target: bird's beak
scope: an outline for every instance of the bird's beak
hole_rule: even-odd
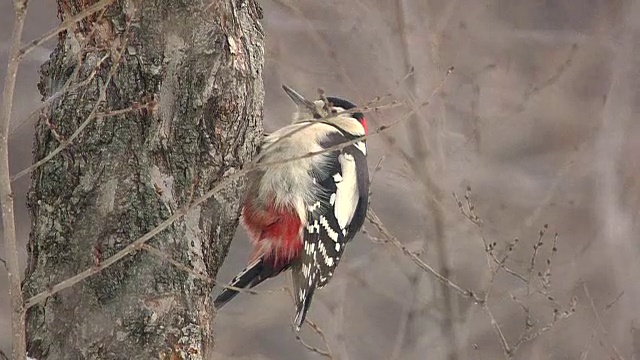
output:
[[[314,103],[306,99],[301,95],[297,92],[291,88],[283,84],[282,88],[298,107],[307,109],[313,114],[317,114],[317,109]]]

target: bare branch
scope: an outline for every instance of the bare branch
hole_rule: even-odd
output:
[[[307,343],[300,337],[299,332],[296,332],[294,328],[292,327],[296,337],[296,340],[302,344],[305,348],[322,356],[330,359],[334,359],[330,348],[324,333],[320,327],[310,320],[305,319],[305,323],[309,325],[322,339],[325,345],[327,350],[322,350]]]
[[[373,196],[372,195],[372,185],[374,182],[376,178],[376,176],[382,168],[382,164],[385,159],[385,156],[381,156],[373,170],[373,171],[370,176],[369,183],[369,197]]]
[[[60,32],[71,28],[79,21],[99,11],[112,4],[116,0],[102,0],[86,8],[82,11],[63,22],[55,28],[50,30],[37,39],[20,49],[18,55],[18,61],[22,60],[26,55],[34,49],[55,36]]]
[[[519,241],[516,237],[507,247],[507,249],[502,259],[498,259],[493,250],[490,254],[494,262],[498,264],[499,268],[504,270],[505,272],[522,281],[526,284],[528,280],[524,276],[512,269],[506,266],[506,263]]]
[[[454,191],[453,196],[462,215],[479,229],[487,257],[490,274],[490,279],[487,287],[483,289],[485,296],[482,304],[482,309],[490,318],[492,327],[503,350],[506,359],[512,359],[521,345],[533,340],[552,328],[558,321],[570,317],[575,311],[577,301],[574,297],[569,305],[569,310],[559,310],[562,308],[550,293],[552,260],[557,251],[558,233],[554,235],[553,243],[548,255],[544,272],[536,273],[541,283],[541,288],[534,288],[533,274],[535,270],[536,260],[539,254],[548,225],[544,225],[540,231],[534,245],[531,259],[526,270],[526,277],[505,265],[519,242],[517,238],[512,242],[508,244],[506,249],[500,257],[496,255],[496,242],[487,241],[484,234],[484,224],[482,220],[475,212],[475,206],[471,200],[471,188],[467,187],[463,203]],[[531,315],[531,307],[510,292],[511,300],[518,304],[525,316],[524,323],[524,329],[513,345],[509,344],[504,333],[492,314],[489,304],[489,299],[496,275],[501,269],[526,284],[526,295],[527,299],[535,293],[543,296],[545,300],[553,304],[553,317],[552,321],[534,331],[534,321]],[[492,266],[495,262],[497,267]]]
[[[102,113],[96,113],[94,117],[101,118],[123,115],[128,113],[135,112],[145,110],[152,112],[154,111],[156,105],[157,105],[156,101],[149,101],[142,104],[138,103],[134,103],[133,105],[126,108],[116,110],[112,110],[106,111]]]
[[[488,242],[484,235],[484,231],[482,219],[475,213],[475,206],[471,200],[471,187],[468,186],[464,197],[465,203],[460,200],[455,192],[451,193],[458,207],[461,214],[469,221],[480,229],[481,235],[486,253],[493,262],[498,265],[498,269],[492,271],[492,277],[496,277],[494,271],[501,269],[520,280],[526,284],[528,283],[528,279],[511,268],[507,267],[506,263],[519,241],[517,238],[507,246],[507,248],[501,260],[497,258],[495,251],[496,244]],[[488,268],[492,269],[491,260]]]
[[[313,125],[318,121],[324,121],[346,114],[352,114],[356,112],[361,112],[366,113],[371,111],[375,111],[386,108],[392,108],[400,105],[400,102],[394,101],[390,104],[376,105],[382,98],[376,98],[363,106],[350,109],[333,114],[329,112],[327,115],[320,119],[316,119],[300,120],[299,122],[309,121],[309,122],[283,135],[267,147],[263,148],[254,161],[259,161],[272,150],[269,149],[276,149],[275,145],[301,131]],[[357,139],[345,146],[364,140],[367,136]],[[401,118],[398,122],[406,120],[408,116]],[[323,90],[319,89],[317,90],[321,91]],[[379,128],[385,127],[383,126]]]
[[[584,280],[582,283],[585,294],[589,301],[590,306],[596,320],[596,325],[600,330],[604,339],[605,344],[610,348],[614,355],[616,360],[622,360],[623,358],[616,346],[611,342],[609,334],[605,327],[597,310],[593,299],[590,293],[587,285]]]
[[[432,267],[426,263],[415,254],[410,251],[395,237],[391,234],[374,211],[370,209],[367,212],[367,218],[387,240],[390,243],[400,250],[414,262],[419,267],[435,276],[437,280],[453,289],[463,297],[471,299],[479,304],[483,303],[483,299],[479,297],[472,291],[463,289],[458,285],[452,282],[451,280],[439,273]]]
[[[624,294],[626,292],[622,291],[610,302],[610,303],[605,306],[604,311],[605,312],[609,311],[619,300]]]
[[[13,192],[11,185],[9,162],[9,146],[8,141],[17,74],[20,62],[19,53],[20,44],[26,18],[27,4],[26,0],[16,0],[13,5],[16,16],[12,32],[9,57],[2,95],[2,101],[0,109],[0,199],[3,224],[3,232],[7,257],[6,263],[9,285],[9,294],[11,306],[12,345],[12,359],[22,360],[26,358],[25,309],[23,305],[23,298],[20,279],[20,268],[18,255]]]
[[[497,336],[502,348],[506,358],[509,359],[513,356],[513,352],[500,326],[487,304],[488,303],[484,303],[482,307],[484,312],[488,315],[490,319],[490,323]]]
[[[522,107],[524,107],[524,103],[526,103],[531,97],[533,95],[539,94],[543,90],[548,87],[553,85],[559,80],[562,75],[569,67],[572,63],[579,47],[577,43],[572,44],[570,49],[565,60],[555,69],[554,73],[544,81],[542,83],[531,86],[531,88],[526,91],[523,97],[523,103]]]
[[[296,330],[295,324],[291,323],[291,329],[295,336],[296,340],[302,344],[305,348],[322,356],[330,359],[334,359],[326,337],[320,327],[313,322],[307,318],[307,319],[303,322],[307,324],[320,336],[324,343],[327,350],[322,350],[314,346],[309,344],[300,337],[300,332]],[[283,289],[288,293],[291,302],[295,304],[295,298],[293,294],[291,289],[287,287]]]
[[[99,97],[90,113],[84,121],[67,140],[63,142],[46,156],[27,168],[22,170],[10,178],[12,182],[30,173],[34,170],[46,163],[69,146],[84,130],[96,117],[99,107],[106,98],[107,94],[107,88],[111,83],[111,81],[119,65],[123,54],[127,47],[128,40],[128,36],[125,35],[119,50],[113,58],[113,63],[107,77],[104,85],[100,92]],[[124,33],[127,34],[128,30]]]
[[[544,272],[539,275],[541,279],[542,285],[544,291],[549,291],[551,284],[551,268],[552,260],[554,256],[557,252],[557,245],[558,235],[559,234],[555,233],[551,250],[548,257],[546,261],[546,267]]]
[[[530,307],[526,305],[519,299],[513,294],[510,294],[512,300],[517,303],[525,314],[524,329],[521,337],[524,337],[531,329],[534,325],[533,320],[531,316],[531,311]]]
[[[111,54],[107,53],[100,59],[97,62],[94,69],[87,78],[78,83],[74,84],[82,67],[80,66],[76,65],[74,71],[62,87],[43,101],[25,118],[17,123],[11,131],[11,135],[12,135],[25,124],[27,123],[32,119],[46,107],[61,96],[65,94],[76,90],[89,84],[97,74],[98,70],[109,56]],[[80,47],[84,49],[87,44],[92,37],[97,28],[98,27],[94,27],[89,35],[84,39]],[[83,52],[78,52],[76,64],[80,64],[81,60],[83,56]],[[103,13],[98,17],[102,17]]]
[[[198,272],[191,268],[177,261],[171,257],[167,254],[161,251],[154,247],[147,244],[142,244],[141,248],[149,253],[154,256],[160,259],[169,263],[175,267],[191,275],[196,278],[209,283],[215,283],[215,281],[211,278],[205,274]]]
[[[227,177],[202,196],[194,201],[190,204],[176,211],[175,213],[160,224],[109,258],[101,262],[99,266],[90,268],[58,283],[50,287],[27,300],[25,304],[27,309],[43,301],[49,297],[67,288],[68,288],[114,264],[129,255],[139,250],[145,243],[170,226],[172,223],[186,215],[190,210],[202,204],[232,181],[236,180],[247,173],[247,170],[241,170]]]
[[[333,359],[332,354],[327,351],[322,350],[309,344],[304,340],[302,339],[298,333],[295,333],[295,337],[297,341],[307,349],[329,359]]]
[[[590,338],[585,345],[585,346],[581,352],[580,360],[586,360],[591,346],[591,344],[597,334],[599,325],[597,324],[593,324]],[[614,300],[607,304],[603,310],[603,315],[607,313],[618,301],[624,294],[624,291],[621,291]]]
[[[534,243],[533,248],[533,252],[531,257],[530,264],[528,271],[528,289],[527,291],[529,295],[531,292],[532,277],[535,270],[535,264],[538,253],[540,248],[543,244],[543,239],[547,229],[548,229],[548,224],[545,224],[539,232],[538,240]]]
[[[268,294],[286,291],[286,288],[282,288],[273,290],[256,290],[237,287],[219,283],[205,274],[198,272],[194,269],[187,266],[177,261],[165,253],[164,253],[156,248],[147,244],[143,244],[141,248],[157,258],[167,262],[179,269],[195,277],[196,278],[211,284],[222,287],[222,288],[252,295]]]
[[[550,330],[560,321],[568,318],[574,314],[577,303],[577,299],[574,297],[571,301],[569,305],[569,310],[560,310],[556,308],[553,309],[553,318],[551,322],[540,328],[534,332],[524,332],[516,343],[512,348],[512,354],[514,354],[521,345],[536,339],[544,333]]]

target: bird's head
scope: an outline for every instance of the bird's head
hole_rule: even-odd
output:
[[[296,105],[297,109],[293,116],[293,121],[295,122],[303,120],[329,118],[332,116],[350,117],[355,119],[360,122],[367,134],[367,123],[363,113],[359,112],[339,114],[347,110],[357,108],[355,104],[347,100],[341,98],[330,96],[325,97],[326,101],[322,99],[311,101],[306,98],[288,86],[282,85],[283,89]]]

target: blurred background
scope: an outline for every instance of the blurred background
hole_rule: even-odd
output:
[[[371,206],[391,233],[419,257],[462,287],[488,299],[485,308],[445,287],[381,237],[370,223],[349,247],[331,284],[316,294],[309,316],[324,332],[326,343],[308,326],[301,333],[306,342],[341,359],[504,359],[505,341],[519,359],[640,359],[640,243],[638,238],[640,210],[640,0],[383,0],[327,1],[262,0],[266,36],[265,83],[265,131],[270,131],[289,123],[293,106],[279,86],[284,83],[312,98],[317,88],[363,105],[388,94],[404,105],[367,114],[370,129],[405,118],[390,130],[368,140],[370,169],[383,159],[373,178]],[[222,309],[215,320],[218,359],[318,359],[322,356],[301,346],[289,328],[294,308],[285,292],[241,296]],[[24,120],[41,100],[36,88],[39,67],[54,46],[50,42],[28,56],[20,68],[12,125],[11,164],[14,173],[30,165],[33,123]],[[31,0],[24,40],[29,41],[57,24],[55,6],[50,2]],[[241,229],[218,279],[226,282],[245,265],[250,248]],[[28,179],[14,184],[23,265],[30,223],[24,203]],[[0,267],[0,349],[11,349],[6,274]],[[0,64],[6,64],[13,15],[11,3],[0,3]],[[484,246],[495,243],[495,255],[499,260],[515,238],[519,240],[505,263],[518,277],[503,270],[492,276],[493,263]],[[467,186],[481,227],[465,218],[451,194],[455,191],[464,205]],[[287,276],[266,282],[257,289],[278,289],[290,284]],[[541,246],[534,250],[544,224],[549,224]],[[557,251],[552,252],[554,233],[558,233]]]

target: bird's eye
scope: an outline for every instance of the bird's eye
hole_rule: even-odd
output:
[[[337,110],[335,109],[331,109],[331,113],[333,114],[337,114]]]

